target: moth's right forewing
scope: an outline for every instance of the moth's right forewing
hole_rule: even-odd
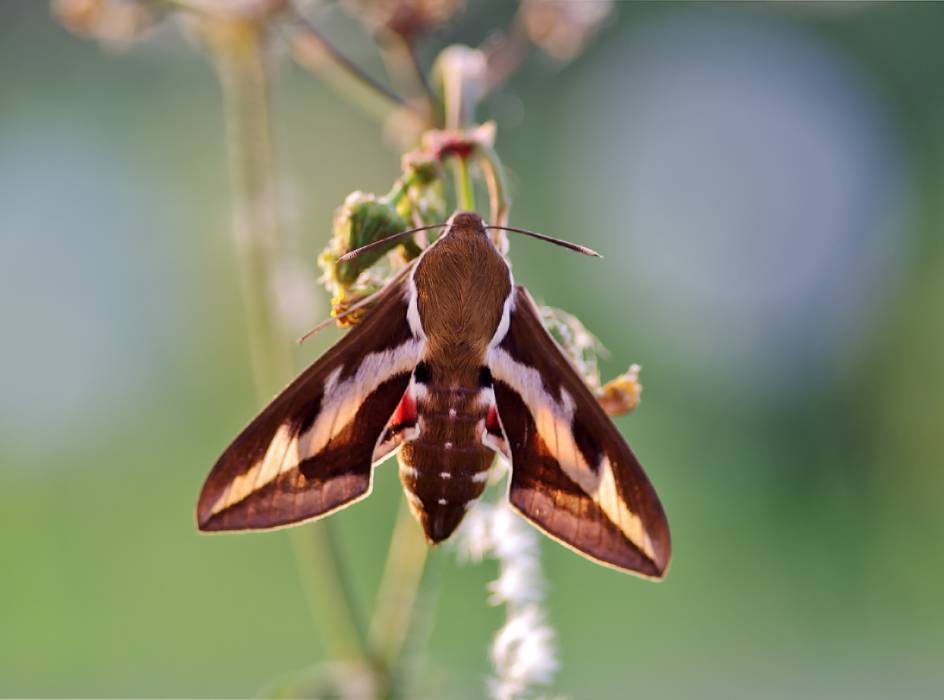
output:
[[[516,290],[507,335],[490,351],[489,366],[495,380],[495,401],[512,464],[509,500],[521,513],[549,535],[590,558],[619,569],[652,578],[663,578],[668,566],[671,547],[667,521],[657,495],[630,448],[544,327],[538,312],[526,290],[519,286]]]
[[[240,433],[218,460],[206,480],[198,502],[197,521],[201,530],[239,530],[277,527],[319,517],[366,496],[371,488],[372,464],[382,441],[386,452],[395,447],[397,436],[384,431],[407,390],[412,372],[422,352],[423,341],[414,335],[407,317],[409,309],[409,274],[412,268],[407,268],[384,289],[375,304],[359,323],[285,389]]]

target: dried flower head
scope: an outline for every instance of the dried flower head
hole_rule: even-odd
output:
[[[590,0],[584,1],[562,0],[523,0],[519,15],[522,26],[532,42],[554,58],[563,61],[570,61],[580,54],[588,41],[597,32],[612,10],[613,5],[612,0]]]
[[[639,381],[639,373],[641,369],[638,364],[632,364],[625,373],[618,376],[606,384],[597,394],[597,399],[608,415],[613,416],[623,415],[635,409],[639,404],[643,387]]]
[[[140,38],[157,23],[159,17],[152,4],[139,0],[54,0],[52,4],[52,13],[60,23],[74,33],[94,38],[109,44],[125,44]]]
[[[411,39],[427,33],[449,20],[465,4],[460,0],[345,0],[344,6],[352,15],[365,22],[372,31],[391,31],[407,39]]]
[[[265,19],[276,14],[281,11],[289,4],[289,0],[172,0],[182,8],[218,19],[233,19],[258,20]]]

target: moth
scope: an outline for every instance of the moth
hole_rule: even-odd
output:
[[[484,490],[496,452],[510,463],[507,497],[517,511],[546,534],[593,561],[648,578],[662,579],[669,564],[671,544],[666,517],[657,495],[629,446],[544,326],[528,290],[515,283],[510,266],[487,235],[487,227],[477,214],[459,211],[448,220],[444,233],[379,292],[361,321],[268,404],[223,452],[204,484],[197,507],[197,525],[203,531],[250,530],[280,527],[322,517],[369,496],[374,466],[397,451],[400,477],[410,506],[431,545],[448,538]],[[586,248],[544,237],[565,246],[592,253]]]

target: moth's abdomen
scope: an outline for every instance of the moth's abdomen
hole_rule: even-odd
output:
[[[401,480],[414,513],[423,527],[427,537],[433,544],[449,537],[461,521],[470,503],[479,497],[483,491],[494,453],[483,445],[482,438],[487,410],[479,405],[477,390],[428,387],[418,402],[419,432],[417,439],[405,443],[399,455]]]

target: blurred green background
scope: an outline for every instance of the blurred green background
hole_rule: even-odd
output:
[[[609,347],[606,376],[641,363],[645,398],[635,415],[617,420],[657,486],[672,524],[675,559],[668,579],[659,586],[595,566],[550,541],[541,543],[563,664],[553,691],[574,698],[925,698],[944,692],[944,580],[942,503],[944,435],[944,4],[631,5],[619,3],[618,14],[580,58],[564,67],[535,55],[482,112],[499,120],[498,148],[513,176],[513,223],[589,244],[607,256],[595,263],[531,241],[511,241],[516,275],[539,299],[577,314]],[[322,656],[285,532],[231,537],[199,537],[191,515],[198,490],[214,458],[256,409],[228,213],[229,193],[217,82],[203,56],[171,26],[126,52],[108,52],[51,22],[46,4],[22,1],[0,7],[0,530],[0,694],[19,696],[244,696]],[[288,231],[308,272],[329,234],[332,211],[352,189],[385,192],[398,172],[398,153],[383,140],[380,126],[288,60],[281,60],[274,92]],[[484,601],[494,565],[460,566],[446,549],[433,630],[422,674],[430,697],[478,698],[484,694],[488,642],[502,617]],[[387,464],[370,499],[335,516],[360,599],[367,605],[377,585],[401,486]],[[504,3],[477,3],[422,46],[427,61],[448,41],[478,43],[509,16]],[[298,330],[327,313],[326,296],[297,273],[291,279]],[[341,25],[337,30],[356,59],[378,73],[365,39]],[[299,365],[312,359],[336,337],[326,333],[297,352]]]

